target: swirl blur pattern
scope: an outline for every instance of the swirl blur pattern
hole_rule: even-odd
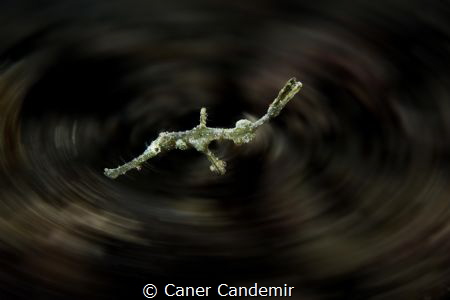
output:
[[[296,286],[293,299],[445,299],[448,295],[450,256],[450,9],[448,1],[171,1],[87,1],[48,1],[3,1],[0,10],[0,278],[0,299],[81,299],[133,299],[141,296],[142,286],[148,283],[190,282],[201,286],[208,282]],[[227,174],[220,177],[209,172],[207,160],[195,151],[173,152],[148,162],[143,169],[110,181],[101,170],[122,164],[141,153],[160,131],[180,131],[197,125],[199,107],[208,107],[210,126],[231,127],[237,119],[261,116],[286,80],[295,75],[305,86],[279,117],[263,128],[249,145],[215,144],[215,151],[228,163]]]

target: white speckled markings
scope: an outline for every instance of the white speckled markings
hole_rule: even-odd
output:
[[[294,78],[291,78],[280,91],[278,95],[269,107],[266,114],[259,119],[253,122],[246,119],[238,120],[234,128],[218,128],[206,127],[207,115],[206,108],[202,108],[200,112],[200,124],[190,130],[175,132],[161,132],[157,138],[147,148],[141,155],[126,163],[116,168],[111,169],[105,168],[104,174],[113,179],[133,169],[140,169],[142,164],[146,161],[162,152],[170,151],[175,149],[184,150],[192,148],[206,155],[210,163],[210,170],[220,175],[224,175],[226,171],[226,163],[218,158],[209,148],[209,144],[214,141],[231,140],[237,145],[249,143],[256,135],[256,130],[271,119],[277,116],[285,106],[295,95],[301,89],[302,84]]]

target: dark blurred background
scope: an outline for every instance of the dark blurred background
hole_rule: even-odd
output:
[[[150,282],[158,286],[171,283],[205,286],[215,284],[277,286],[286,283],[295,287],[292,299],[450,299],[450,3],[446,1],[205,1],[82,0],[3,1],[0,5],[0,299],[144,299],[141,288]],[[305,86],[276,119],[259,130],[255,141],[239,147],[227,142],[213,145],[217,154],[229,163],[226,176],[211,174],[206,156],[194,151],[173,151],[148,161],[144,168],[113,180],[103,176],[104,167],[112,168],[139,155],[160,131],[187,130],[198,124],[199,109],[204,105],[209,111],[209,126],[232,127],[237,119],[261,116],[284,83],[294,75]]]

